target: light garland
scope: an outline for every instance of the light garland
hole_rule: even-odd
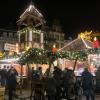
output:
[[[36,63],[45,64],[49,63],[50,57],[52,60],[53,61],[54,61],[59,58],[65,58],[70,60],[74,60],[79,59],[77,60],[82,60],[82,61],[87,59],[87,54],[86,53],[82,51],[72,52],[68,51],[64,52],[65,51],[53,53],[52,51],[49,51],[41,49],[36,48],[32,48],[30,49],[24,53],[20,59],[19,63],[23,64],[28,63]]]
[[[32,28],[32,33],[41,34],[43,32],[40,30],[38,30],[34,28]],[[29,28],[25,28],[19,31],[18,32],[18,33],[23,34],[23,33],[27,33],[28,29]]]
[[[15,53],[11,54],[11,55],[8,53],[5,54],[5,51],[2,55],[1,57],[0,55],[0,60],[10,58],[19,58],[21,56]]]

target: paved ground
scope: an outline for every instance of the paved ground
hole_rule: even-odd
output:
[[[94,100],[100,100],[100,95],[96,95],[96,99]],[[82,100],[85,100],[84,96]]]
[[[21,95],[19,91],[18,90],[17,95],[21,98],[23,99],[21,99],[17,98],[13,100],[30,100],[30,98],[26,98],[26,97],[30,97],[30,92],[28,91],[23,91]],[[96,95],[96,99],[94,100],[100,100],[100,95]],[[8,100],[8,96],[6,94],[5,99]],[[85,97],[83,96],[82,100],[85,100]],[[64,100],[66,99],[61,99]],[[0,100],[1,100],[1,99],[0,98]]]

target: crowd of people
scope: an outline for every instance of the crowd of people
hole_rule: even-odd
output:
[[[51,74],[49,67],[47,70],[43,75],[42,71],[42,67],[37,67],[37,69],[32,68],[31,71],[31,78],[32,92],[36,93],[36,88],[34,84],[36,84],[40,81],[41,83],[45,83],[43,89],[41,86],[40,89],[42,90],[40,94],[37,96],[36,96],[35,100],[41,100],[40,98],[36,98],[40,95],[44,96],[48,100],[62,100],[62,98],[65,98],[67,100],[82,100],[82,96],[85,95],[86,99],[86,100],[90,100],[91,97],[91,100],[95,100],[95,81],[93,76],[88,70],[88,68],[84,68],[86,69],[82,72],[82,76],[80,77],[75,76],[74,71],[70,69],[66,68],[62,71],[57,65],[56,67],[55,65],[54,70]],[[13,66],[9,67],[5,66],[2,68],[0,68],[0,82],[1,86],[4,86],[8,91],[8,95],[9,99],[7,100],[12,100],[13,94],[16,89],[17,84],[17,79],[16,77],[18,74],[14,67]],[[46,99],[41,99],[44,100]]]
[[[1,87],[5,87],[5,90],[9,91],[8,92],[8,100],[13,100],[13,93],[15,92],[17,84],[17,78],[16,77],[18,74],[14,67],[12,66],[5,66],[2,68],[0,68],[0,81]]]
[[[44,82],[46,83],[45,88],[45,93],[46,91],[45,95],[48,100],[62,100],[62,98],[65,98],[67,100],[82,100],[82,95],[85,95],[86,99],[86,100],[90,100],[91,97],[91,100],[95,100],[95,92],[94,94],[95,88],[94,79],[92,75],[88,70],[88,68],[84,68],[86,69],[84,70],[81,77],[79,77],[75,76],[74,71],[66,68],[63,71],[56,66],[55,65],[52,75],[49,76],[48,73],[49,72],[47,68],[47,73],[42,74],[42,70],[43,69],[39,68],[36,70],[32,69],[32,80],[35,80],[35,82],[39,79],[43,79],[43,83]],[[40,99],[35,99],[38,100]],[[33,83],[34,85],[34,82]]]

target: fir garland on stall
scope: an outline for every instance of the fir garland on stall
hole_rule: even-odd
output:
[[[51,57],[53,62],[54,61],[59,58],[65,58],[71,60],[76,60],[74,59],[82,60],[82,61],[87,59],[87,54],[85,52],[81,51],[75,51],[71,52],[73,51],[69,51],[63,52],[65,51],[53,53],[54,52],[42,49],[35,48],[31,48],[23,54],[20,58],[19,64],[20,62],[20,64],[33,63],[44,64],[48,64]]]

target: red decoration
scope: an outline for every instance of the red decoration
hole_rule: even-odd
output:
[[[99,43],[97,38],[95,37],[94,36],[93,43],[93,48],[98,48],[99,47]]]
[[[57,48],[52,48],[52,52],[55,53],[57,52]]]

